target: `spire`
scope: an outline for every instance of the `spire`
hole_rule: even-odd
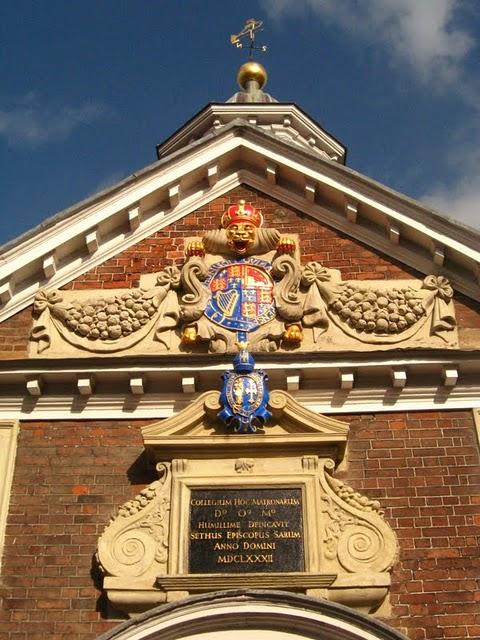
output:
[[[240,67],[237,76],[237,81],[242,91],[236,93],[226,102],[231,103],[265,103],[278,102],[274,98],[262,90],[266,84],[268,77],[266,70],[263,65],[257,62],[252,59],[254,50],[264,52],[267,50],[267,45],[255,46],[255,37],[258,32],[263,31],[263,22],[252,18],[247,20],[243,28],[238,34],[234,34],[230,36],[230,42],[238,48],[248,47],[249,55],[249,60]]]

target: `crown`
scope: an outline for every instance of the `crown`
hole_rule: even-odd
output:
[[[227,211],[222,217],[221,224],[223,228],[228,228],[231,224],[242,223],[249,223],[258,228],[263,224],[263,217],[261,213],[255,209],[252,205],[246,204],[244,200],[240,200],[238,204],[230,206]]]

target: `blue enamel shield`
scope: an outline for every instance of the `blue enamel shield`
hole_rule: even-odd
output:
[[[224,373],[220,401],[223,407],[218,416],[237,433],[253,433],[271,417],[271,413],[266,409],[269,397],[267,383],[268,378],[262,370],[254,370],[255,365],[253,357],[246,349],[241,349],[240,353],[234,358],[234,371]]]

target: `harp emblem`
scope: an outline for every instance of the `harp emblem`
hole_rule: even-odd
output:
[[[236,261],[225,261],[212,265],[209,277],[204,284],[210,290],[210,299],[205,310],[205,315],[213,322],[225,328],[236,331],[249,332],[270,321],[275,317],[275,310],[273,296],[273,282],[270,275],[271,264],[263,260],[252,258]]]

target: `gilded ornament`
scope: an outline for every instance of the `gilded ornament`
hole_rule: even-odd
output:
[[[188,326],[183,328],[182,335],[182,340],[181,338],[182,344],[187,346],[191,346],[195,345],[198,341],[198,336],[196,328],[193,326]]]
[[[300,324],[294,324],[287,326],[283,335],[283,341],[291,345],[299,345],[303,339],[303,335]]]
[[[203,257],[205,254],[205,249],[202,241],[193,241],[187,246],[186,255],[190,257],[191,256],[196,256]]]
[[[249,53],[249,57],[251,58],[255,50],[265,52],[267,49],[267,45],[255,46],[255,38],[257,34],[263,30],[263,22],[250,17],[246,22],[242,30],[237,34],[232,34],[230,37],[231,44],[238,48],[248,47]],[[241,66],[237,76],[237,81],[242,89],[247,90],[249,82],[254,81],[260,89],[267,83],[267,73],[265,69],[261,64],[250,59],[250,60]]]
[[[228,246],[237,254],[241,256],[246,254],[252,248],[255,241],[256,229],[262,225],[263,221],[263,216],[252,206],[245,203],[245,200],[240,200],[238,204],[230,206],[227,211],[222,217],[221,223],[226,232]]]
[[[296,249],[296,245],[295,241],[291,238],[285,237],[281,237],[277,247],[277,251],[281,254],[293,254]]]

